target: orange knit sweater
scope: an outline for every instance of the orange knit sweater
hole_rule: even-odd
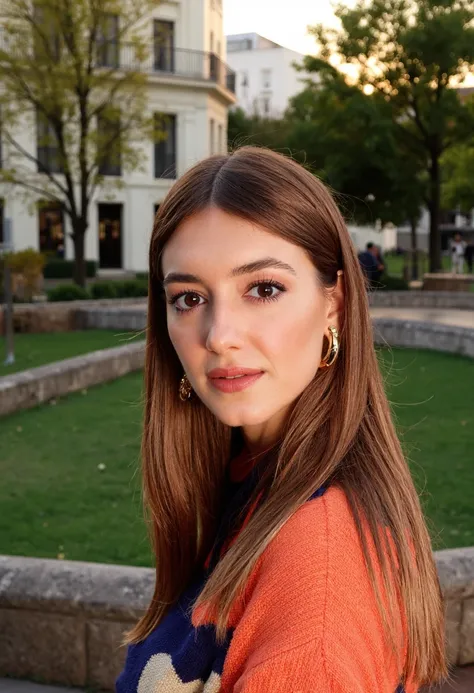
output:
[[[125,670],[117,684],[118,693],[303,693],[415,693],[419,687],[412,681],[400,686],[400,668],[386,639],[355,526],[345,494],[340,488],[330,487],[321,496],[309,501],[296,512],[267,547],[249,581],[244,598],[233,608],[227,639],[223,646],[216,645],[214,624],[203,624],[199,614],[192,610],[192,603],[203,584],[195,586],[144,642],[130,647]],[[405,634],[401,613],[397,635],[399,660],[403,661],[405,654]]]

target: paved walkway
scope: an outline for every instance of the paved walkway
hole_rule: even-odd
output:
[[[449,683],[440,688],[424,689],[422,693],[474,693],[474,666],[457,669]],[[68,689],[61,687],[47,686],[39,685],[34,683],[5,679],[0,679],[0,693],[80,693],[79,689]]]
[[[474,312],[467,310],[446,309],[412,308],[378,307],[371,307],[370,312],[372,317],[377,318],[389,318],[413,321],[432,322],[445,325],[452,325],[474,329]]]

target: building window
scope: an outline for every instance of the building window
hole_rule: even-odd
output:
[[[174,72],[174,23],[160,20],[154,20],[154,69],[157,71]]]
[[[218,153],[221,154],[223,153],[223,127],[220,123],[218,126]]]
[[[176,115],[169,115],[163,116],[156,113],[155,118],[156,127],[158,131],[163,132],[166,137],[160,141],[155,143],[155,178],[176,179],[176,164],[177,154],[176,150],[177,130]]]
[[[44,114],[37,112],[37,150],[38,172],[59,173],[63,173],[63,168],[61,164],[59,148],[57,138],[51,123]]]
[[[272,74],[272,70],[270,69],[262,69],[261,74],[261,81],[262,89],[271,89]]]
[[[209,150],[211,155],[214,154],[214,147],[215,127],[215,123],[214,119],[210,119],[209,138]]]
[[[64,258],[65,247],[64,238],[64,219],[62,206],[58,203],[43,202],[38,210],[39,226],[39,251],[53,257]]]
[[[116,14],[107,13],[103,16],[99,31],[99,36],[97,40],[97,62],[99,67],[113,67],[117,68],[119,65],[119,18]]]
[[[54,11],[44,6],[44,4],[35,3],[33,10],[33,18],[37,28],[34,32],[33,40],[34,44],[34,52],[37,59],[43,61],[45,57],[55,62],[60,60],[61,54],[61,41],[58,27],[55,20]]]
[[[122,172],[121,162],[120,139],[120,122],[117,114],[117,118],[112,119],[103,115],[99,115],[97,119],[97,124],[98,134],[101,140],[100,150],[99,174],[106,176],[121,176]]]
[[[262,97],[261,101],[261,105],[262,111],[264,116],[269,116],[271,108],[270,107],[270,98],[265,96],[266,97]]]
[[[122,226],[123,208],[122,204],[107,204],[98,204],[99,232],[99,264],[101,268],[108,269],[117,269],[122,267]]]

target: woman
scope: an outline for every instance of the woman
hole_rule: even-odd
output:
[[[413,692],[423,683],[435,682],[446,674],[441,597],[429,540],[418,499],[391,420],[374,349],[364,281],[350,237],[334,201],[322,183],[292,160],[272,152],[247,146],[228,156],[214,156],[196,165],[175,184],[158,212],[151,241],[143,460],[144,495],[149,514],[156,560],[156,588],[150,607],[131,634],[125,669],[117,683],[118,693],[214,693]]]

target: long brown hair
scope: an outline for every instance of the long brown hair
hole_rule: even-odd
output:
[[[217,616],[217,637],[223,636],[233,601],[241,595],[255,563],[278,530],[317,488],[331,482],[343,488],[351,508],[384,624],[393,637],[395,607],[403,602],[407,629],[407,654],[402,673],[404,678],[414,675],[419,683],[435,682],[446,675],[442,600],[431,545],[417,494],[391,419],[374,348],[365,283],[347,228],[331,194],[317,178],[289,158],[264,149],[245,146],[228,155],[210,157],[194,166],[172,187],[157,215],[151,240],[146,367],[146,402],[142,448],[144,495],[156,558],[156,587],[150,607],[129,636],[131,643],[144,639],[177,600],[209,552],[215,536],[224,475],[231,448],[231,430],[216,419],[197,397],[185,404],[179,400],[178,387],[183,371],[167,333],[166,308],[163,298],[161,259],[164,247],[178,226],[194,213],[212,206],[261,226],[303,248],[310,255],[324,287],[334,287],[339,269],[344,271],[345,304],[340,339],[340,353],[335,366],[320,371],[295,403],[276,453],[269,456],[261,484],[266,484],[268,492],[235,542],[214,569],[197,602],[211,607]],[[385,612],[368,543],[374,546],[391,612]]]

